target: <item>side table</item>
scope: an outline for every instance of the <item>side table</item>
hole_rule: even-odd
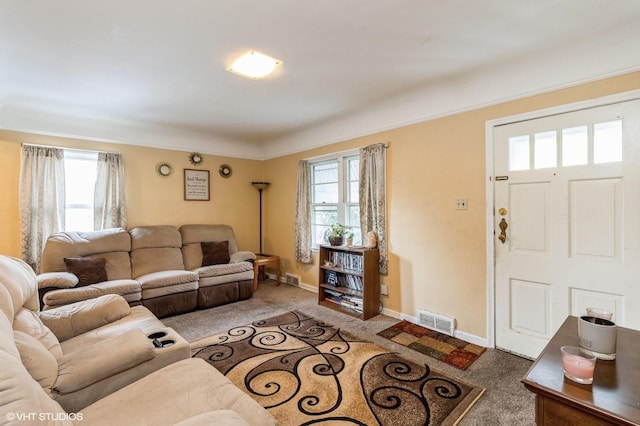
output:
[[[263,270],[265,265],[273,263],[276,263],[276,272],[277,286],[281,285],[280,284],[280,260],[279,256],[275,255],[261,254],[256,254],[256,258],[254,261],[254,270],[253,291],[256,292],[258,288],[258,279],[259,273],[261,269]]]
[[[561,345],[578,346],[579,342],[577,330],[578,318],[570,315],[549,342],[529,371],[523,381],[526,388],[536,394],[536,423],[541,426],[568,425],[640,425],[640,390],[638,384],[640,380],[640,331],[618,326],[616,357],[615,361],[597,360],[592,385],[584,385],[573,382],[564,377],[560,349]]]

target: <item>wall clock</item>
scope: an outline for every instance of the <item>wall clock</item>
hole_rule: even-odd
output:
[[[203,161],[203,155],[197,152],[194,152],[189,155],[189,159],[192,164],[198,166],[196,165],[200,165]]]
[[[172,173],[172,169],[171,165],[165,162],[162,162],[157,164],[156,169],[157,173],[164,177],[168,176]]]
[[[219,171],[220,175],[225,178],[227,178],[231,176],[232,172],[232,170],[230,166],[226,164],[224,164],[220,166]]]

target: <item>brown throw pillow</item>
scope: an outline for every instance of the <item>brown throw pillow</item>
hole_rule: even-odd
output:
[[[201,246],[203,254],[202,266],[205,266],[219,264],[225,264],[229,263],[230,259],[229,248],[229,243],[226,239],[225,241],[213,242],[201,242]]]
[[[77,286],[84,286],[109,280],[107,274],[105,267],[106,260],[102,258],[80,257],[82,258],[64,258],[64,261],[67,268],[68,272],[72,273],[78,277],[79,281]]]

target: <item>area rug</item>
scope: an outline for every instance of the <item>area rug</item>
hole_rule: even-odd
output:
[[[224,374],[236,385],[270,411],[281,425],[344,424],[365,425],[455,425],[485,390],[430,369],[428,365],[416,364],[370,342],[364,341],[319,320],[297,311],[291,312],[232,329],[206,339],[210,346],[197,350],[194,356],[203,358]]]
[[[463,370],[470,365],[484,352],[485,348],[481,346],[469,343],[460,339],[437,332],[404,320],[399,323],[378,333],[381,336],[395,342]]]

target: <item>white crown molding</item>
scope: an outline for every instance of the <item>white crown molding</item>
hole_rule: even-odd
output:
[[[595,41],[569,46],[561,46],[556,49],[484,69],[432,83],[428,87],[369,106],[365,109],[299,131],[278,139],[260,143],[232,139],[227,137],[173,127],[161,127],[119,118],[90,115],[86,112],[64,113],[62,109],[36,102],[22,102],[8,99],[0,100],[0,128],[9,130],[185,151],[196,151],[208,154],[258,160],[270,159],[445,116],[463,112],[640,70],[640,64],[631,52],[635,51],[640,29],[631,25],[608,32]]]

